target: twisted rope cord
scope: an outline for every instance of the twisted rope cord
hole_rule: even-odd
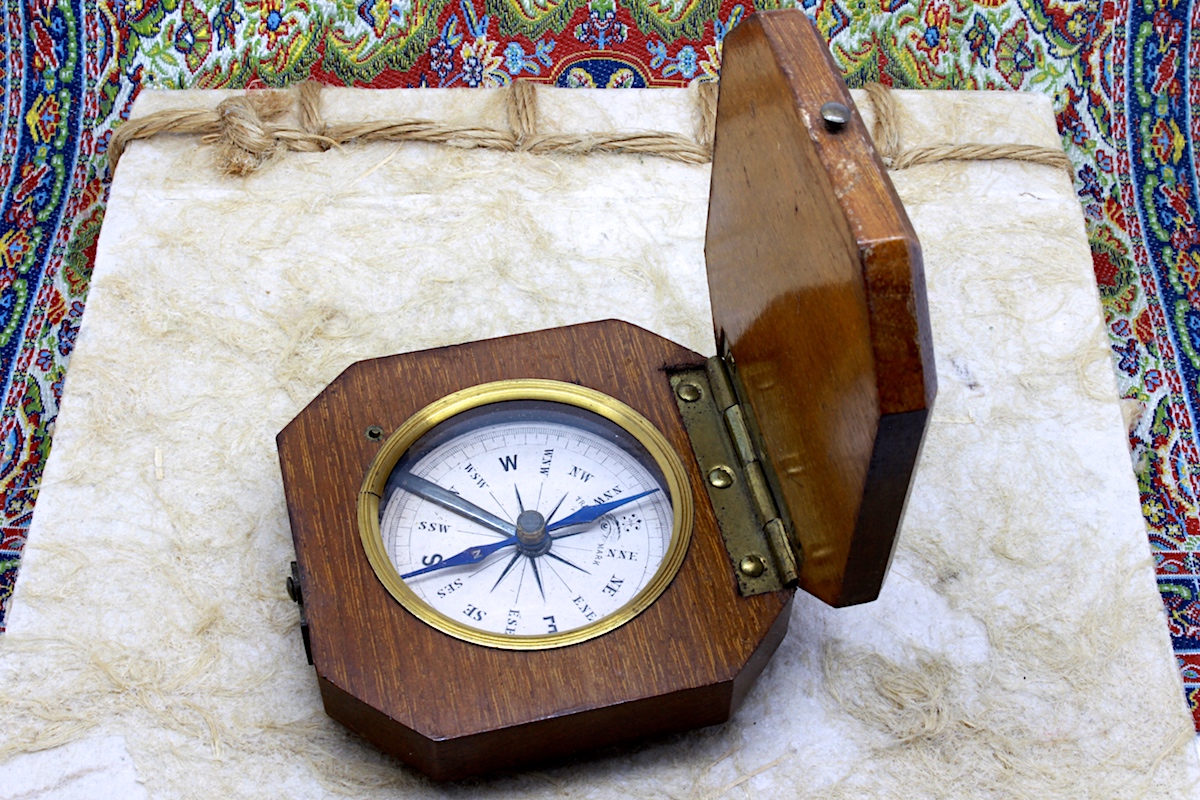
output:
[[[697,97],[697,126],[697,143],[711,153],[714,140],[717,112],[717,103],[720,85],[716,82],[703,82],[696,85]]]
[[[519,143],[536,135],[538,118],[537,92],[534,86],[526,81],[514,81],[510,86],[507,105],[508,120],[511,130]]]
[[[694,140],[674,133],[650,131],[604,132],[585,134],[539,133],[536,85],[526,81],[514,81],[506,91],[508,129],[445,124],[421,119],[407,119],[329,126],[321,115],[321,86],[313,82],[302,83],[296,91],[259,91],[223,100],[215,109],[169,110],[128,121],[115,131],[109,146],[109,162],[113,171],[129,142],[162,134],[201,134],[205,143],[214,145],[217,164],[223,173],[242,176],[254,172],[281,150],[319,153],[355,140],[400,142],[419,141],[461,147],[544,153],[587,154],[597,152],[643,154],[696,164],[711,162],[716,115],[717,84],[703,83],[697,87],[697,132]],[[1073,175],[1071,162],[1064,152],[1056,148],[1015,144],[980,144],[938,145],[904,148],[900,132],[900,108],[890,88],[872,82],[864,87],[876,111],[873,139],[886,167],[896,170],[947,160],[1017,160],[1060,168]],[[275,120],[294,108],[297,125],[277,124]]]
[[[578,154],[597,152],[645,154],[696,164],[710,162],[712,131],[715,126],[715,87],[700,89],[696,140],[673,133],[652,131],[604,132],[585,134],[539,134],[536,85],[526,81],[515,81],[506,91],[508,129],[445,124],[421,119],[370,122],[330,126],[320,112],[320,85],[309,81],[293,91],[258,91],[223,100],[215,109],[161,111],[127,122],[115,131],[109,146],[109,166],[114,171],[129,142],[162,134],[201,134],[205,143],[215,145],[217,166],[228,175],[246,175],[257,170],[281,150],[320,152],[353,141],[422,141],[460,147],[543,153],[558,152]],[[277,124],[275,119],[294,107],[297,125]]]
[[[883,162],[889,169],[898,170],[948,160],[1014,160],[1054,167],[1065,170],[1073,181],[1074,173],[1070,159],[1061,149],[1036,145],[967,143],[954,145],[946,144],[905,148],[902,143],[900,128],[901,109],[891,89],[879,83],[868,83],[864,88],[875,110],[875,123],[872,137]]]

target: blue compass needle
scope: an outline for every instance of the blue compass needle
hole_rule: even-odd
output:
[[[457,554],[432,565],[399,576],[404,580],[441,569],[478,563],[497,551],[518,544],[518,537],[514,536],[497,542],[471,547]]]
[[[547,526],[546,530],[548,533],[566,527],[593,522],[605,514],[622,506],[640,499],[660,490],[656,488],[633,496],[609,502],[581,508],[559,521]]]
[[[518,544],[518,538],[514,535],[497,542],[472,547],[434,564],[399,576],[405,580],[442,569],[479,563],[497,551]],[[426,481],[409,474],[401,486],[426,498],[479,521],[482,510]],[[609,502],[581,508],[558,522],[544,528],[546,534],[562,528],[590,523],[611,511],[659,491],[655,488],[633,496]],[[488,524],[494,530],[506,532],[511,524],[497,519],[497,524]],[[541,581],[537,569],[536,558],[531,560],[540,589]],[[556,539],[576,533],[559,534]]]

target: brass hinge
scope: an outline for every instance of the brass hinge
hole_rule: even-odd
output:
[[[719,356],[708,359],[704,369],[688,369],[671,374],[670,380],[694,453],[706,480],[706,485],[742,594],[748,596],[777,590],[797,583],[802,556],[776,501],[766,474],[767,465],[761,456],[753,432],[755,428],[750,408],[740,403],[724,361]]]

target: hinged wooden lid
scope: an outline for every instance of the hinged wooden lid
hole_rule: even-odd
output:
[[[725,38],[705,251],[718,347],[726,355],[742,402],[751,408],[776,489],[803,550],[800,586],[833,606],[874,600],[886,572],[936,384],[920,249],[914,231],[821,37],[801,11],[776,11],[752,15]],[[845,124],[825,122],[821,107],[832,101],[850,110]]]

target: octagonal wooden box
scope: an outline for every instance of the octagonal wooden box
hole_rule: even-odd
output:
[[[325,706],[331,717],[434,778],[448,780],[726,721],[786,633],[794,583],[786,573],[773,590],[749,592],[717,519],[724,498],[706,479],[713,456],[696,450],[680,412],[671,377],[705,372],[703,356],[626,322],[605,321],[364,361],[349,367],[279,434],[278,443],[297,558],[294,589]],[[936,392],[919,245],[824,44],[800,11],[753,15],[726,38],[706,245],[716,340],[794,550],[800,587],[837,606],[874,600],[886,572],[930,406]],[[377,579],[362,548],[355,509],[365,475],[384,437],[426,405],[452,392],[489,381],[533,376],[588,386],[626,403],[653,423],[683,459],[696,503],[695,527],[684,565],[662,596],[634,620],[596,639],[555,650],[515,651],[479,646],[444,635],[404,610]],[[827,121],[830,102],[848,111],[844,121]]]

